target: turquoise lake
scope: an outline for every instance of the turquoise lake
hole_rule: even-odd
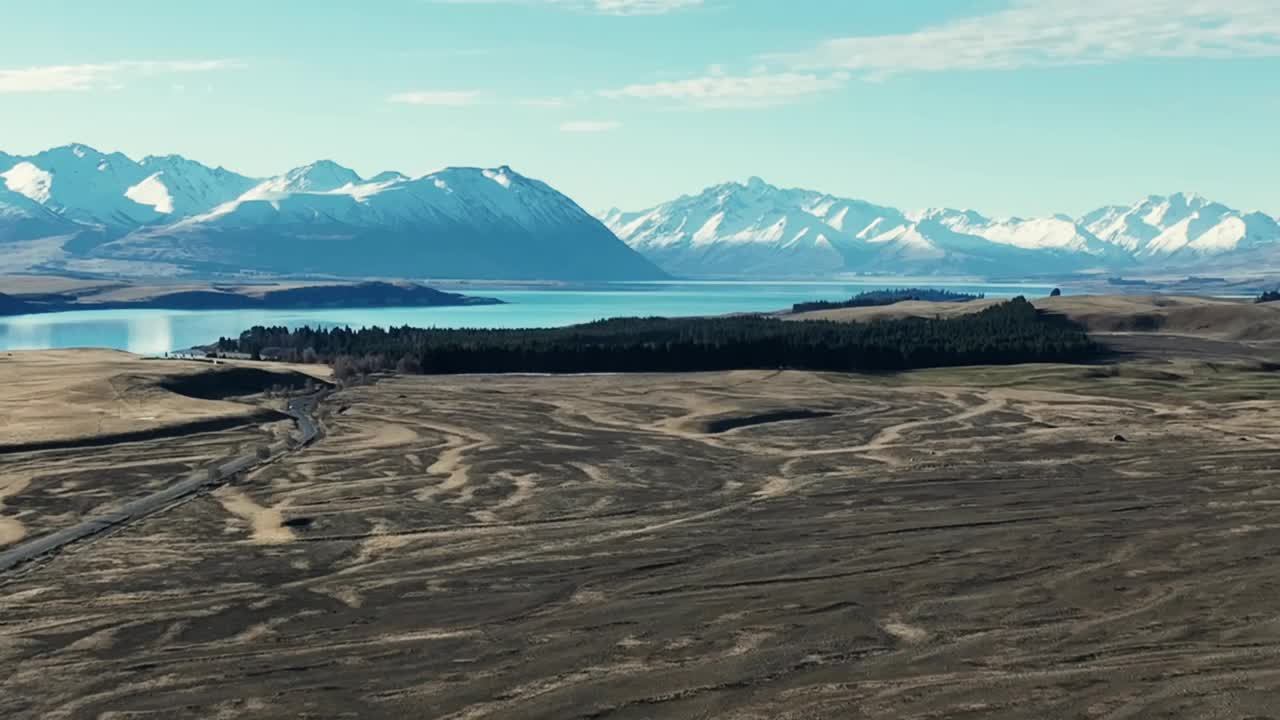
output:
[[[922,282],[702,283],[618,283],[591,289],[468,288],[460,291],[505,300],[507,305],[425,308],[176,311],[172,310],[96,310],[0,317],[0,350],[103,347],[153,354],[211,343],[223,336],[231,337],[254,325],[317,326],[350,326],[487,327],[492,328],[553,327],[619,316],[680,316],[772,311],[789,308],[795,302],[814,300],[842,300],[862,291],[914,285],[985,294],[989,297],[1045,296],[1053,287],[1045,285],[939,283],[935,280]]]

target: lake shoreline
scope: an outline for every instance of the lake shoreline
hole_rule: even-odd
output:
[[[37,281],[28,280],[25,286],[9,287],[0,280],[0,316],[33,315],[90,310],[162,310],[185,311],[248,310],[284,310],[338,308],[427,307],[447,307],[502,304],[498,299],[442,291],[419,283],[374,281],[354,283],[278,283],[257,285],[229,284],[139,285],[130,283],[66,284],[61,287],[41,287]]]

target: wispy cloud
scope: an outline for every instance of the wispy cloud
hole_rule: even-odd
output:
[[[622,123],[615,121],[591,121],[583,120],[581,121],[572,121],[563,123],[560,127],[561,132],[574,133],[597,133],[606,132],[618,129],[622,127]]]
[[[703,0],[434,0],[438,2],[452,4],[508,4],[539,5],[583,12],[612,15],[628,16],[643,15],[659,15],[703,5]]]
[[[1002,69],[1109,63],[1135,59],[1260,57],[1280,55],[1280,12],[1275,0],[1015,0],[1011,7],[997,12],[926,27],[914,32],[890,35],[841,37],[827,41],[807,51],[769,57],[768,61],[802,69],[842,69],[880,78],[902,73],[959,70]]]
[[[477,104],[481,100],[482,94],[479,90],[468,90],[466,91],[413,91],[397,93],[390,96],[389,101],[394,103],[427,106],[444,106],[457,107]]]
[[[715,66],[701,76],[677,80],[636,84],[599,92],[602,97],[665,101],[697,108],[754,108],[778,106],[837,89],[854,77],[878,80],[905,73],[1006,69],[1111,63],[1137,59],[1182,58],[1228,58],[1280,56],[1280,17],[1276,0],[1010,0],[1010,6],[1000,11],[924,27],[914,32],[885,35],[838,37],[803,51],[757,57],[761,63],[750,74],[732,75]]]
[[[545,97],[541,98],[526,98],[514,100],[514,103],[519,106],[550,109],[566,107],[569,103],[568,99],[557,97]]]
[[[82,91],[118,87],[129,77],[212,71],[236,67],[238,63],[228,60],[184,60],[180,61],[121,61],[106,63],[38,66],[0,70],[0,93],[38,93]]]
[[[629,85],[621,88],[603,91],[599,94],[608,98],[624,98],[676,102],[700,108],[752,108],[776,106],[839,88],[849,79],[847,73],[777,72],[735,76],[722,73],[717,67],[704,76],[681,80]]]

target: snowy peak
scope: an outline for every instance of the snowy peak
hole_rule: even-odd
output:
[[[619,240],[571,200],[542,182],[521,175],[510,168],[449,168],[412,180],[398,173],[381,173],[366,181],[337,164],[317,163],[258,184],[240,197],[203,214],[155,228],[145,228],[96,250],[112,260],[177,259],[206,266],[253,267],[276,272],[298,271],[369,275],[541,279],[659,279],[664,273]]]
[[[845,272],[1022,274],[1086,271],[1122,271],[1143,264],[1164,267],[1247,253],[1280,266],[1280,231],[1274,219],[1260,213],[1244,214],[1191,192],[1149,197],[1132,206],[1105,207],[1078,219],[1062,214],[1037,218],[992,218],[977,211],[941,208],[909,213],[863,201],[833,196],[814,191],[778,188],[756,177],[743,182],[728,182],[638,213],[612,209],[601,218],[620,238],[673,273],[691,275],[818,275]]]
[[[25,157],[5,155],[0,161],[5,188],[31,199],[67,219],[118,233],[139,225],[156,223],[205,211],[242,194],[254,184],[251,180],[221,168],[214,169],[176,155],[146,157],[139,163],[120,153],[104,153],[86,144],[72,143]]]
[[[329,160],[323,160],[293,169],[283,175],[266,181],[258,187],[262,189],[280,193],[309,192],[317,193],[334,191],[344,187],[357,185],[362,183],[360,176],[354,171]]]
[[[936,222],[957,233],[981,238],[993,243],[1029,250],[1074,253],[1119,260],[1123,253],[1113,246],[1104,242],[1069,218],[1062,216],[1026,219],[1015,217],[994,220],[972,210],[928,210],[920,217],[924,220]]]
[[[126,190],[126,196],[140,204],[152,207],[156,212],[173,217],[186,217],[200,213],[239,197],[255,185],[254,180],[221,167],[213,168],[176,155],[146,157],[139,164],[149,175],[141,182]]]
[[[367,182],[377,184],[406,181],[410,179],[408,176],[396,171],[383,171],[370,178]]]
[[[6,187],[10,191],[21,195],[37,203],[46,203],[52,198],[52,174],[27,161],[23,161],[15,164],[5,172],[0,174]]]
[[[1193,262],[1200,258],[1252,248],[1277,240],[1280,233],[1275,220],[1261,213],[1243,213],[1194,193],[1181,192],[1169,195],[1152,195],[1130,206],[1108,206],[1092,212],[1079,219],[1078,223],[1103,241],[1119,247],[1140,258],[1158,259],[1167,262]]]
[[[903,223],[899,212],[856,200],[841,199],[813,191],[780,188],[754,176],[744,183],[730,182],[710,187],[703,192],[633,214],[615,210],[605,214],[604,221],[619,237],[672,273],[692,275],[730,275],[747,274],[810,275],[840,272],[850,262],[850,256],[859,254],[866,235],[882,235]],[[897,243],[895,237],[884,242]]]
[[[287,181],[287,189],[292,191],[323,192],[332,191],[348,185],[360,184],[362,180],[356,172],[329,160],[323,160],[289,171],[284,177]]]

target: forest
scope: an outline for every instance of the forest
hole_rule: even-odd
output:
[[[619,318],[560,328],[532,329],[313,328],[255,327],[234,338],[222,338],[209,352],[246,352],[255,358],[331,363],[338,378],[381,371],[434,374],[531,372],[542,373],[699,371],[782,368],[836,371],[889,371],[928,367],[1036,362],[1074,362],[1092,359],[1100,350],[1080,327],[1061,317],[1042,314],[1021,297],[971,314],[945,319],[910,318],[858,323],[823,321],[790,321],[760,316],[684,318]]]
[[[1254,301],[1257,303],[1264,303],[1280,301],[1280,290],[1275,291],[1265,291]]]
[[[844,301],[814,301],[797,303],[792,306],[792,313],[849,308],[884,306],[905,301],[962,302],[983,299],[985,294],[972,294],[936,289],[912,288],[902,288],[862,292]]]

